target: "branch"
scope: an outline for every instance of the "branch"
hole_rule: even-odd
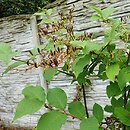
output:
[[[74,119],[75,118],[81,120],[82,120],[82,119],[75,116],[65,111],[59,111],[62,113],[73,118]],[[56,110],[46,104],[44,105],[45,107],[46,108],[52,111],[52,110]]]
[[[85,108],[87,118],[89,118],[89,115],[87,105],[86,99],[85,88],[84,84],[82,83],[83,92],[83,96]]]
[[[27,61],[25,60],[18,59],[14,58],[12,58],[12,60],[17,61],[23,62],[23,63],[27,64]],[[33,65],[35,64],[30,62],[28,64]]]
[[[58,69],[58,71],[65,74],[69,76],[74,76],[74,75],[64,71]]]
[[[126,97],[127,100],[127,102],[130,94],[130,90],[129,88],[128,93]]]
[[[92,62],[88,65],[87,69],[91,67],[98,59],[100,55],[99,53],[97,56],[93,61],[94,62]],[[112,41],[109,41],[101,50],[100,52],[103,52],[110,43]]]

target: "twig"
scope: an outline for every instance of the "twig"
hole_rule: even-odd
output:
[[[58,71],[65,74],[69,76],[73,76],[73,74],[68,73],[64,71],[58,69]]]
[[[85,108],[87,118],[89,118],[89,115],[87,105],[86,99],[85,88],[84,84],[82,83],[83,92],[83,96]]]
[[[82,119],[71,114],[65,111],[60,111],[60,112],[73,118],[75,118],[81,120],[82,120]],[[54,109],[46,104],[44,105],[45,107],[46,108],[52,111],[53,109],[54,111]]]
[[[91,68],[91,67],[98,59],[100,55],[101,54],[97,55],[97,57],[93,60],[94,61],[90,63],[87,67],[87,68]],[[108,45],[109,45],[111,41],[109,41],[101,50],[101,52],[105,50]]]
[[[125,93],[124,94],[124,109],[126,109],[127,99],[127,97],[126,88],[124,88]],[[123,124],[123,130],[126,130],[126,125]]]

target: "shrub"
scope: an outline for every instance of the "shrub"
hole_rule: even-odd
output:
[[[104,23],[103,25],[107,27],[104,31],[104,38],[101,42],[96,40],[97,37],[93,34],[75,34],[73,31],[73,9],[70,9],[68,15],[64,16],[62,12],[59,12],[59,16],[60,20],[50,19],[52,18],[48,16],[54,11],[52,9],[46,10],[40,13],[36,13],[35,15],[41,15],[45,17],[39,24],[40,35],[44,36],[48,39],[48,43],[45,45],[41,45],[29,51],[30,54],[28,60],[24,60],[20,59],[14,57],[15,54],[7,44],[3,43],[0,44],[0,58],[4,63],[8,64],[11,58],[16,61],[6,69],[3,74],[23,64],[27,64],[25,70],[34,68],[43,67],[43,75],[45,79],[50,82],[56,74],[63,73],[72,77],[72,83],[77,82],[78,86],[78,90],[83,93],[83,103],[79,98],[75,98],[72,102],[68,102],[66,93],[61,89],[56,87],[45,91],[41,86],[37,86],[27,85],[21,93],[25,96],[19,103],[16,109],[14,120],[15,120],[27,114],[31,114],[38,111],[42,107],[48,108],[50,111],[43,114],[38,122],[36,130],[60,130],[62,126],[66,121],[68,116],[78,119],[80,123],[80,130],[113,130],[117,129],[128,130],[130,129],[130,65],[130,32],[127,25],[124,21],[117,19],[108,17],[114,12],[114,9],[109,7],[102,10],[96,7],[91,7],[98,13],[91,18],[94,20],[98,20],[99,23]],[[110,82],[106,89],[106,93],[108,97],[111,101],[111,104],[106,105],[104,109],[100,104],[95,103],[93,107],[93,112],[91,116],[89,113],[87,107],[85,91],[85,87],[91,85],[90,76],[96,76],[103,80],[109,80]],[[119,41],[127,44],[121,48],[118,48],[117,44],[114,44]],[[34,61],[38,55],[42,58],[39,62]],[[104,112],[110,113],[110,116],[105,118]],[[95,73],[95,69],[99,68],[98,69],[98,73]],[[63,67],[58,67],[63,63]]]
[[[32,14],[37,11],[44,6],[50,2],[56,1],[54,0],[0,0],[0,17],[10,16],[11,15],[26,14]]]

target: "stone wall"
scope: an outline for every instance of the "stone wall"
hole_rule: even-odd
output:
[[[23,71],[20,72],[12,71],[10,73],[6,74],[2,77],[0,77],[0,119],[7,125],[12,125],[12,120],[17,103],[22,99],[21,94],[22,90],[26,84],[27,83],[38,85],[40,84],[40,77],[39,72],[38,70],[34,70],[31,72],[26,72],[26,73]],[[30,15],[22,15],[20,16],[13,16],[5,18],[0,19],[0,42],[5,42],[8,44],[10,44],[14,51],[15,50],[21,50],[22,52],[21,58],[26,58],[26,56],[25,56],[28,50],[32,49],[35,46],[33,42],[32,23],[31,25],[32,20]],[[29,116],[29,117],[22,118],[13,124],[20,126],[24,126],[29,127],[34,125],[33,122],[34,124],[37,120],[37,118],[33,116]],[[0,74],[2,73],[5,68],[5,67],[1,62],[0,70]]]
[[[24,87],[26,83],[36,84],[40,84],[41,82],[41,75],[39,70],[33,70],[35,71],[25,73],[23,72],[18,73],[12,72],[11,72],[3,77],[0,78],[0,118],[8,125],[15,125],[27,127],[34,126],[42,113],[45,111],[41,109],[41,111],[30,116],[26,116],[20,119],[16,122],[12,124],[11,123],[14,111],[18,101],[21,99],[21,92]],[[74,14],[73,12],[75,25],[74,28],[75,32],[96,32],[99,36],[98,40],[102,39],[102,33],[101,33],[104,28],[99,25],[92,22],[91,23],[90,17],[92,16],[93,12],[89,7],[90,6],[97,6],[103,9],[104,8],[108,6],[113,6],[116,10],[116,11],[112,16],[112,17],[116,17],[118,18],[128,16],[130,15],[130,0],[124,0],[126,1],[118,0],[104,0],[107,2],[102,4],[101,0],[62,0],[55,2],[55,4],[48,5],[48,7],[53,7],[57,10],[54,16],[56,16],[58,10],[61,10],[66,13],[66,11],[74,5],[75,7]],[[14,16],[0,19],[0,41],[9,43],[12,47],[15,50],[20,49],[23,53],[22,57],[25,57],[25,55],[27,51],[35,46],[34,41],[40,42],[33,38],[34,34],[36,35],[36,34],[33,30],[35,21],[32,17],[28,15],[29,16]],[[94,103],[96,102],[102,104],[103,107],[109,101],[106,97],[105,91],[108,81],[104,82],[94,77],[92,86],[88,89],[85,91],[88,93],[86,93],[88,105],[89,110],[91,110]],[[74,95],[75,89],[75,85],[71,85],[71,79],[65,76],[65,75],[61,75],[57,77],[49,84],[49,87],[62,87],[67,93],[70,100],[71,100],[73,95]],[[78,126],[79,122],[70,118],[69,117],[68,122],[64,127],[63,130],[79,130]],[[2,72],[5,67],[1,63],[1,68],[0,72]]]

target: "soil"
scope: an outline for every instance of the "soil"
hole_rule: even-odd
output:
[[[32,129],[22,128],[10,128],[2,126],[0,126],[0,130],[30,130]]]
[[[2,124],[4,124],[2,120],[0,118],[0,130],[33,130],[28,128],[15,127],[7,127],[4,125]]]
[[[17,127],[15,128],[11,127],[13,128],[9,127],[5,127],[5,126],[0,124],[0,130],[32,130],[28,128],[21,128]]]

